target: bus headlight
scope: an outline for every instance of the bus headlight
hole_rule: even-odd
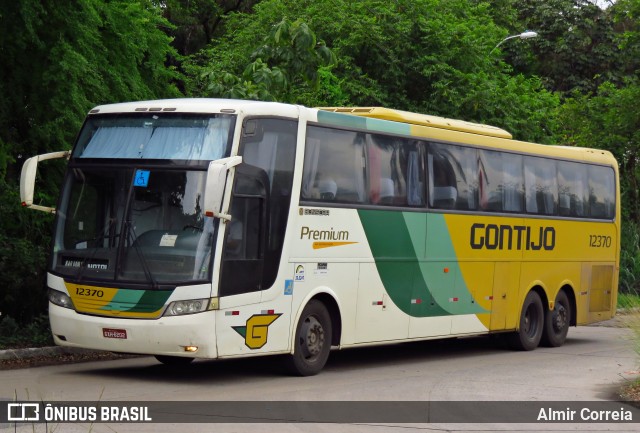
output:
[[[209,305],[209,299],[198,299],[194,300],[175,301],[169,304],[163,316],[175,316],[199,313],[200,312],[206,311]]]
[[[52,289],[48,289],[48,298],[50,302],[54,304],[65,308],[74,309],[73,303],[70,297],[66,294],[60,291]]]

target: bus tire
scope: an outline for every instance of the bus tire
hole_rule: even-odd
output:
[[[534,291],[530,291],[527,295],[524,301],[521,313],[520,322],[518,331],[513,333],[508,336],[508,342],[511,349],[529,351],[535,349],[539,344],[542,336],[544,325],[544,313],[542,303],[539,295]]]
[[[287,361],[287,367],[291,374],[299,376],[309,376],[318,374],[322,369],[326,363],[330,352],[332,340],[332,325],[330,316],[324,304],[317,300],[311,300],[305,307],[297,324],[294,342],[293,354],[288,356]]]
[[[164,365],[177,367],[180,366],[185,366],[191,363],[195,359],[190,357],[184,357],[164,355],[155,355],[155,358]]]
[[[565,292],[561,290],[556,297],[553,310],[545,309],[545,314],[544,329],[542,337],[541,344],[548,347],[558,347],[563,345],[566,340],[567,335],[571,320],[571,306],[568,298]]]

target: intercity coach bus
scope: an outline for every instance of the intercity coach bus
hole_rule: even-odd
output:
[[[383,108],[312,108],[277,103],[215,99],[173,99],[104,105],[91,109],[71,151],[34,156],[24,163],[21,181],[21,204],[56,214],[52,256],[47,276],[51,329],[57,345],[153,355],[164,364],[184,364],[196,358],[222,358],[282,354],[295,375],[315,375],[325,366],[331,347],[342,348],[417,340],[501,333],[515,349],[532,350],[540,344],[560,347],[565,341],[569,327],[609,319],[615,314],[619,267],[620,201],[617,163],[609,152],[593,149],[541,145],[513,140],[509,133],[496,127]],[[68,167],[56,209],[32,202],[38,161],[67,157]]]

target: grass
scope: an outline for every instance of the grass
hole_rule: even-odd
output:
[[[631,312],[627,325],[633,330],[636,336],[635,343],[636,352],[640,355],[640,320],[638,314],[640,311],[640,296],[636,294],[619,293],[618,298],[618,308]],[[640,377],[632,383],[626,386],[621,390],[620,395],[624,400],[639,402],[640,400]]]
[[[631,309],[640,307],[640,296],[635,294],[619,293],[618,296],[618,309]]]

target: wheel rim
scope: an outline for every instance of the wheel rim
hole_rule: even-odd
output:
[[[535,304],[530,304],[525,312],[524,321],[524,332],[527,337],[532,338],[536,335],[538,327],[538,317]]]
[[[312,360],[318,356],[321,353],[324,346],[325,336],[323,325],[313,316],[311,316],[306,318],[302,325],[299,343],[304,358],[308,360]]]
[[[563,332],[567,325],[568,316],[568,312],[564,305],[560,304],[557,304],[553,312],[552,319],[552,324],[554,332],[559,333]]]

